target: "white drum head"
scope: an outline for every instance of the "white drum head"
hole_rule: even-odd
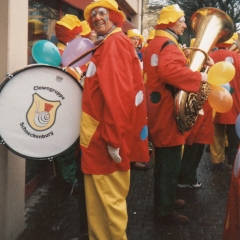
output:
[[[15,72],[10,76],[4,80],[0,87],[0,136],[8,148],[16,154],[26,158],[43,160],[55,157],[61,154],[70,148],[79,138],[82,97],[82,90],[80,85],[77,80],[60,68],[46,65],[34,64],[26,67]]]

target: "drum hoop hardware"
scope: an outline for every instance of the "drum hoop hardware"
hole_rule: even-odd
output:
[[[0,143],[1,145],[5,145],[5,142],[1,137],[0,135]]]

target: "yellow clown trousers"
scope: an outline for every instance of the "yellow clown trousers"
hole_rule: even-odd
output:
[[[93,175],[85,174],[84,177],[85,184],[86,202],[87,214],[88,220],[88,224],[89,240],[127,240],[126,231],[127,223],[128,219],[126,202],[126,198],[129,190],[130,184],[130,170],[128,171],[117,171],[111,174],[103,175]]]
[[[227,141],[225,125],[223,124],[214,123],[214,141],[211,145],[210,143],[211,161],[214,164],[218,164],[224,161],[225,159],[225,148],[228,144]]]

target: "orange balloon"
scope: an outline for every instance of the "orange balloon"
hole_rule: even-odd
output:
[[[208,98],[209,105],[211,106],[213,110],[220,113],[224,113],[228,111],[232,108],[233,100],[231,94],[224,88],[220,86],[215,85],[211,85],[211,89]]]
[[[229,82],[234,78],[235,74],[235,67],[231,63],[224,61],[222,61],[215,64],[209,69],[208,74],[208,83],[216,85],[221,85]]]

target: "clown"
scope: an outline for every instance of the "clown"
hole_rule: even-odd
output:
[[[81,34],[87,34],[89,30],[89,26],[83,23],[74,15],[70,14],[66,14],[66,15],[56,22],[55,29],[57,40],[58,38],[57,46],[61,55],[62,55],[68,43],[72,41],[73,39],[81,37]],[[83,86],[82,80],[84,79],[84,75],[87,67],[84,64],[83,66],[75,67],[68,67],[66,70],[76,78],[80,83]]]
[[[181,199],[176,199],[177,183],[181,165],[181,157],[182,145],[185,141],[184,135],[179,131],[175,118],[174,94],[177,89],[197,93],[200,87],[201,82],[207,82],[207,74],[193,71],[187,67],[187,60],[181,48],[179,42],[186,28],[184,13],[177,4],[162,8],[160,12],[160,16],[155,27],[155,36],[149,44],[144,57],[144,79],[146,82],[146,87],[148,118],[149,136],[154,146],[155,152],[154,183],[154,210],[156,224],[173,223],[184,224],[189,222],[189,218],[176,212],[176,208],[183,207],[185,201]]]
[[[144,88],[139,61],[131,42],[121,29],[121,25],[125,19],[125,15],[118,8],[117,2],[113,0],[100,0],[91,3],[85,8],[84,15],[85,19],[97,34],[97,48],[90,61],[86,75],[83,94],[81,127],[80,134],[80,141],[82,154],[81,165],[84,175],[89,233],[89,239],[127,239],[126,234],[126,230],[128,217],[126,203],[126,198],[129,190],[130,182],[130,159],[141,157],[148,161],[148,148],[147,129],[146,106]]]
[[[80,33],[81,35],[81,37],[86,38],[87,38],[93,42],[93,44],[96,40],[96,35],[95,31],[91,29],[87,21],[81,21],[82,32]]]
[[[235,43],[238,37],[238,33],[234,33],[231,38],[224,42],[216,44],[217,50],[210,53],[210,55],[216,63],[220,62],[225,61],[232,64],[236,70],[235,76],[229,83],[230,92],[232,96],[233,102],[232,108],[228,112],[222,113],[216,112],[214,119],[214,142],[210,146],[211,157],[211,161],[213,164],[213,168],[218,170],[224,167],[232,168],[236,154],[238,150],[239,140],[235,130],[235,126],[236,120],[240,112],[240,73],[238,69],[240,68],[240,58],[238,53],[239,49],[235,51],[231,51],[229,50]],[[224,151],[227,149],[227,152]]]
[[[60,156],[55,158],[56,161],[63,180],[63,189],[64,187],[69,195],[77,192],[78,185],[77,172],[77,163],[79,160],[79,153],[80,151],[79,144],[75,144],[73,147]],[[55,29],[57,40],[58,38],[57,46],[61,55],[69,42],[77,37],[79,37],[82,30],[82,28],[80,24],[80,20],[74,15],[66,14],[63,18],[56,22]],[[80,73],[76,69],[72,69],[71,72],[75,72],[74,76],[78,79],[80,78]]]
[[[150,30],[150,31],[147,38],[146,42],[145,42],[140,50],[140,53],[141,51],[143,58],[144,56],[144,54],[146,50],[148,45],[153,38],[154,38],[155,34],[155,29],[154,29]]]
[[[127,35],[130,39],[134,47],[135,48],[138,55],[139,60],[142,61],[142,55],[140,51],[139,52],[138,47],[142,44],[143,40],[143,36],[140,33],[138,29],[130,29],[129,31],[128,29]]]
[[[236,240],[240,239],[240,144],[235,158],[231,179],[231,182],[228,197],[224,226],[222,239],[225,240]]]
[[[59,50],[61,55],[69,42],[78,37],[80,37],[80,33],[82,32],[81,22],[75,15],[67,14],[58,21],[56,23],[55,28],[56,36],[58,40],[57,46]]]

